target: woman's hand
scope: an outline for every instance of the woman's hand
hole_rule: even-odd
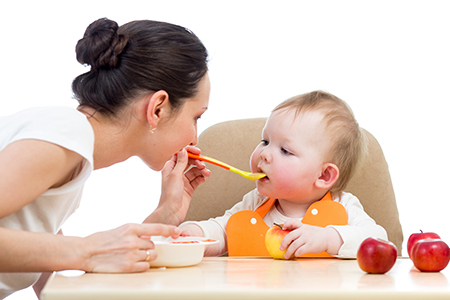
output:
[[[174,226],[161,224],[127,224],[118,228],[104,232],[96,233],[85,238],[84,245],[88,250],[87,257],[83,260],[84,264],[81,268],[88,272],[103,272],[107,273],[130,272],[142,272],[148,270],[151,265],[151,261],[156,259],[157,255],[153,242],[148,238],[151,236],[162,236],[176,238],[181,234],[181,229]],[[81,251],[86,252],[82,248]]]
[[[325,228],[321,227],[304,224],[300,221],[296,219],[291,219],[283,224],[283,230],[293,230],[286,235],[281,244],[280,250],[285,250],[286,248],[285,258],[288,259],[293,255],[297,257],[307,253],[317,253],[326,252],[332,255],[336,255],[343,243],[342,239],[339,234],[334,228],[330,227]]]
[[[127,224],[115,229],[93,234],[84,238],[58,235],[9,229],[0,227],[0,272],[48,272],[64,270],[83,270],[89,272],[105,272],[109,273],[128,272],[139,272],[146,271],[156,257],[156,253],[153,242],[149,240],[149,236],[163,236],[177,238],[181,233],[181,229],[174,226],[162,224]]]
[[[204,163],[198,160],[190,159],[187,154],[187,151],[200,155],[200,150],[194,146],[189,146],[180,151],[169,160],[162,171],[162,180],[161,197],[157,209],[143,222],[148,223],[163,223],[175,225],[179,225],[185,218],[193,194],[195,190],[201,183],[205,182],[205,178],[210,176],[210,172],[206,167]]]

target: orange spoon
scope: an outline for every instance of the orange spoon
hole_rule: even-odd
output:
[[[243,171],[213,158],[207,157],[208,156],[199,155],[188,152],[188,156],[192,158],[207,162],[231,171],[238,174],[247,179],[255,181],[260,179],[267,176],[263,173],[254,173]]]

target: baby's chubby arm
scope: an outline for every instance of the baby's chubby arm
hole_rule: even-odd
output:
[[[201,237],[205,237],[205,235],[203,229],[199,226],[194,223],[184,223],[179,226],[179,227],[182,231],[181,236],[190,236]],[[204,255],[207,256],[217,256],[223,254],[223,250],[221,248],[221,243],[217,243],[217,244],[208,245],[206,246]]]
[[[288,259],[293,255],[297,257],[307,253],[319,253],[324,251],[332,255],[337,255],[340,249],[343,244],[343,240],[337,230],[332,227],[321,227],[304,224],[299,220],[295,219],[290,219],[284,223],[283,230],[293,230],[286,235],[281,244],[280,250],[285,250],[286,248],[285,258]]]
[[[188,224],[183,224],[180,226],[179,227],[182,231],[181,236],[187,236],[204,237],[204,233],[200,226],[197,225],[192,223],[186,223]]]

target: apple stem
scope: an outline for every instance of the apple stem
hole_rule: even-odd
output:
[[[275,223],[273,223],[275,227],[276,226],[277,226],[281,229],[283,229],[283,226],[279,224]]]

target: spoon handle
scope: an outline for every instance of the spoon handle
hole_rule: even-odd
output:
[[[231,168],[233,167],[229,165],[216,159],[201,155],[199,155],[188,152],[188,156],[192,158],[207,162],[223,168],[227,170],[233,169]]]

